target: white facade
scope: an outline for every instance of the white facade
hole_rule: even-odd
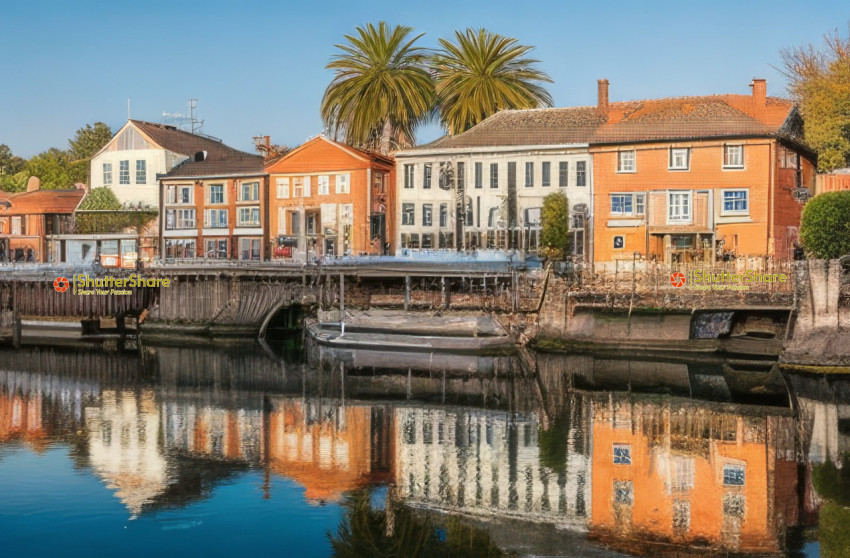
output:
[[[91,159],[91,188],[110,187],[123,204],[141,204],[157,208],[159,200],[159,188],[157,175],[167,173],[176,165],[189,157],[170,151],[159,146],[131,121],[128,121],[102,150]]]
[[[419,149],[396,153],[397,169],[396,245],[400,254],[408,250],[493,248],[533,252],[537,251],[540,227],[540,210],[547,195],[560,191],[566,193],[571,213],[571,251],[580,258],[592,254],[590,227],[591,204],[593,187],[592,160],[587,144],[565,145]],[[462,194],[464,209],[461,216],[457,216],[456,201]]]

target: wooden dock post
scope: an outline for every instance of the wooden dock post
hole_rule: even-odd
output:
[[[340,337],[344,336],[345,328],[344,330],[345,312],[345,305],[344,298],[345,300],[344,274],[340,272],[339,281],[339,294],[340,320],[339,318],[341,333]]]
[[[405,311],[409,310],[410,302],[410,276],[405,274],[405,281],[404,304],[404,309]]]

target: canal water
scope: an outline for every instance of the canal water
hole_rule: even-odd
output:
[[[318,347],[219,343],[202,347],[111,345],[0,349],[0,537],[3,556],[140,556],[163,555],[248,556],[654,556],[661,555],[850,556],[850,380],[793,374],[780,377],[787,389],[777,393],[775,374],[763,374],[765,387],[733,380],[729,363],[706,357],[637,359],[632,355],[529,355],[525,357],[338,352]]]

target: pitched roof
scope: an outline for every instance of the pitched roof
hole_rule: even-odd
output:
[[[181,130],[172,125],[154,123],[138,120],[129,121],[161,148],[188,156],[190,156],[199,151],[213,152],[222,149],[233,149],[223,144],[221,140],[207,136],[192,133]]]
[[[160,179],[214,177],[237,176],[250,176],[264,174],[263,156],[251,154],[230,148],[226,146],[223,147],[213,151],[208,151],[205,159],[201,161],[196,161],[193,156],[177,165]]]
[[[497,147],[501,146],[623,143],[672,139],[677,140],[715,137],[778,136],[784,133],[783,127],[794,112],[794,104],[788,100],[772,97],[767,98],[764,106],[757,106],[750,95],[717,95],[710,96],[667,98],[610,103],[605,119],[596,107],[575,107],[501,111],[461,134],[444,137],[409,151],[450,148]]]
[[[70,214],[75,211],[86,194],[86,189],[74,189],[52,190],[46,189],[20,193],[6,193],[0,192],[0,199],[6,199],[11,203],[11,207],[3,214],[7,215],[61,214]]]
[[[373,151],[357,148],[335,141],[321,134],[292,149],[281,156],[266,161],[265,168],[273,172],[275,171],[274,167],[283,162],[310,148],[312,146],[320,142],[326,143],[360,160],[367,161],[377,162],[392,166],[396,163],[391,155],[386,155]]]

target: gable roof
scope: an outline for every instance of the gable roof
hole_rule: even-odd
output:
[[[729,137],[758,137],[781,136],[798,141],[786,128],[786,124],[796,113],[795,105],[789,100],[767,96],[764,105],[758,106],[750,95],[716,95],[709,96],[666,98],[609,103],[605,116],[594,106],[500,111],[463,133],[453,136],[447,136],[408,151],[485,147],[532,146],[580,144],[599,144]]]
[[[177,165],[165,175],[159,178],[163,180],[175,178],[211,178],[241,176],[253,176],[265,174],[262,156],[239,151],[226,146],[222,148],[207,152],[206,158],[201,161],[196,161],[193,156]]]
[[[393,157],[374,152],[361,149],[337,142],[328,138],[322,134],[291,150],[282,156],[267,162],[265,166],[267,172],[275,172],[273,168],[283,163],[320,142],[328,144],[336,148],[350,156],[361,161],[368,162],[377,162],[386,164],[391,166],[395,164]]]
[[[4,198],[10,202],[12,206],[2,215],[66,214],[72,214],[77,208],[86,194],[86,189],[71,189],[53,190],[45,189],[19,193],[8,193],[0,192],[0,199]]]

